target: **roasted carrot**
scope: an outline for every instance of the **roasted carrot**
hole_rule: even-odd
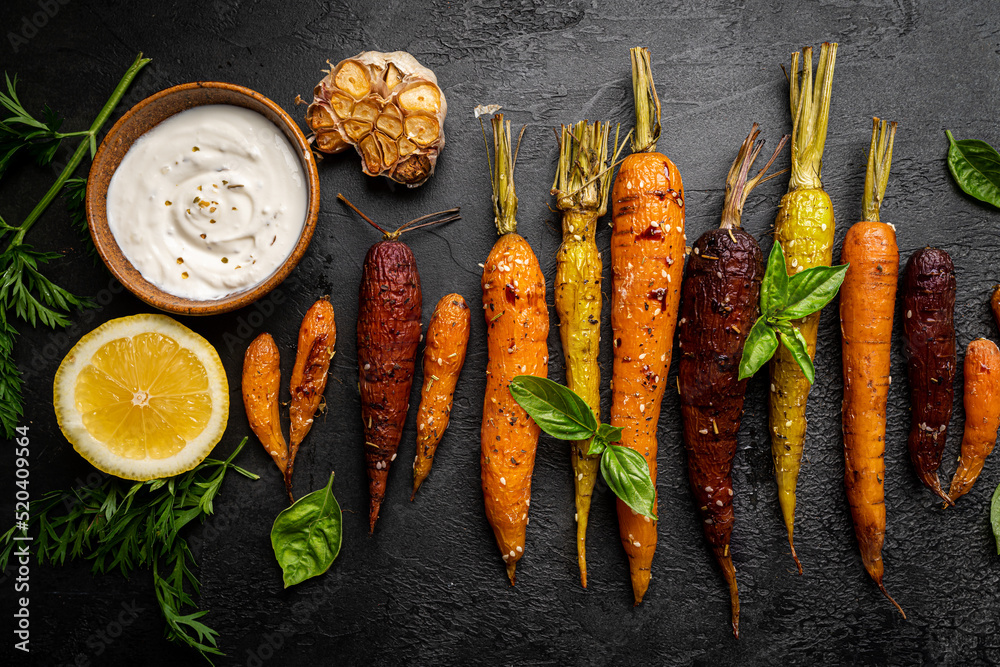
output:
[[[413,489],[411,501],[419,487],[429,474],[436,450],[449,424],[455,389],[465,359],[470,329],[470,312],[463,297],[458,294],[448,294],[439,301],[432,315],[427,331],[423,362],[423,386],[418,410],[416,454],[413,466]]]
[[[295,460],[300,444],[311,428],[314,416],[323,398],[336,338],[336,329],[333,309],[328,298],[324,296],[311,306],[304,317],[299,330],[297,353],[291,376],[290,386],[291,398],[289,410],[291,424],[288,462],[285,472],[286,488],[292,501],[292,477]]]
[[[493,160],[491,168],[495,220],[499,236],[485,263],[481,282],[487,331],[487,380],[481,429],[481,469],[486,515],[493,531],[512,586],[515,582],[516,566],[524,552],[532,476],[540,429],[509,392],[510,380],[519,375],[547,376],[548,361],[547,340],[549,326],[544,277],[537,259],[526,240],[516,232],[517,201],[513,178],[516,150],[511,152],[510,123],[497,113],[493,118]]]
[[[281,430],[279,408],[280,372],[280,354],[272,336],[267,333],[262,333],[249,345],[245,353],[242,377],[242,391],[245,409],[251,429],[282,472],[287,469],[288,457],[288,447]]]
[[[566,364],[566,386],[585,400],[599,421],[600,417],[600,371],[598,363],[602,301],[602,260],[595,241],[597,220],[606,213],[611,171],[607,164],[609,124],[580,121],[575,126],[562,126],[557,172],[551,193],[556,196],[557,206],[562,213],[562,243],[557,253],[554,299],[560,322],[559,330]],[[582,587],[587,587],[586,535],[592,495],[598,472],[600,456],[588,456],[589,440],[572,442],[571,457],[575,489],[578,562]]]
[[[749,177],[749,170],[763,147],[763,142],[757,143],[758,125],[754,124],[728,174],[725,201],[720,228],[706,232],[693,245],[684,280],[678,338],[680,355],[678,376],[685,448],[687,452],[690,485],[702,519],[704,532],[730,591],[733,634],[739,638],[739,597],[730,547],[734,519],[732,503],[734,494],[731,472],[744,405],[746,379],[739,381],[739,364],[747,337],[760,313],[759,296],[764,273],[763,254],[755,238],[741,228],[742,209],[751,190],[761,181],[787,140],[784,136],[767,164],[753,177]]]
[[[966,419],[958,468],[952,481],[948,494],[953,502],[970,491],[983,468],[986,458],[994,448],[1000,423],[1000,350],[992,341],[982,338],[972,341],[968,346],[964,362],[964,403]]]
[[[800,72],[799,53],[793,53],[789,83],[792,119],[791,152],[791,170],[787,194],[783,196],[775,224],[775,242],[780,243],[785,255],[786,269],[789,275],[817,266],[831,265],[834,236],[834,215],[831,200],[822,187],[821,175],[823,150],[825,145],[837,44],[824,43],[821,47],[814,87],[812,72],[812,48],[802,49],[802,66]],[[787,532],[792,557],[801,575],[802,567],[795,550],[793,539],[797,483],[805,441],[807,400],[811,385],[788,349],[781,345],[775,354],[771,367],[771,392],[769,396],[769,427],[779,502]],[[810,359],[815,357],[820,311],[790,324],[802,333]]]
[[[414,256],[409,246],[397,239],[401,233],[432,224],[438,224],[458,219],[457,209],[431,214],[406,223],[393,232],[387,232],[352,205],[341,195],[337,197],[383,234],[383,240],[370,247],[364,261],[359,296],[357,347],[365,458],[369,481],[370,505],[370,532],[373,532],[386,492],[389,465],[395,460],[407,413],[420,335],[422,298],[419,276]]]
[[[887,592],[883,583],[882,548],[885,534],[886,514],[884,501],[886,412],[889,384],[891,336],[899,265],[899,258],[894,227],[879,220],[879,209],[887,185],[896,125],[875,118],[866,174],[863,207],[865,220],[854,224],[848,231],[842,247],[841,263],[850,263],[840,291],[840,312],[844,393],[842,412],[846,490],[863,565],[880,589],[905,618],[905,613]]]
[[[660,105],[651,76],[649,49],[636,47],[631,52],[636,124],[632,142],[633,153],[623,161],[612,190],[613,230],[611,245],[613,351],[611,425],[623,428],[620,445],[634,449],[646,458],[655,488],[657,473],[657,428],[668,372],[677,320],[686,239],[684,229],[684,194],[680,172],[668,157],[655,150],[660,131]],[[635,605],[639,605],[648,588],[657,537],[657,522],[637,513],[619,499],[617,503],[620,537],[628,558]]]
[[[922,483],[950,505],[951,501],[942,488],[937,474],[947,437],[947,428],[951,418],[954,394],[953,383],[957,365],[954,320],[956,282],[953,264],[947,252],[934,248],[924,248],[911,255],[904,270],[903,288],[904,314],[904,351],[908,365],[908,376],[911,394],[911,427],[908,439],[908,447],[912,463]]]

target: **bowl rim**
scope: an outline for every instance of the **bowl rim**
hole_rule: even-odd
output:
[[[103,139],[92,161],[86,184],[85,209],[89,231],[101,259],[110,272],[129,291],[147,304],[172,314],[199,316],[225,313],[247,306],[267,294],[285,280],[302,258],[311,241],[318,218],[320,199],[318,171],[311,145],[298,125],[284,109],[263,94],[241,85],[214,81],[198,81],[173,86],[155,93],[135,104],[112,126]],[[172,294],[147,281],[124,254],[110,229],[107,218],[107,198],[96,195],[97,166],[101,164],[114,139],[145,108],[168,96],[195,89],[221,89],[248,97],[268,108],[284,125],[282,133],[298,150],[300,160],[305,170],[308,190],[305,222],[296,244],[284,262],[266,279],[248,288],[215,300],[196,300]],[[188,108],[226,103],[209,101],[192,105]],[[181,110],[157,122],[152,128]],[[120,160],[114,166],[116,171],[120,164]],[[122,156],[131,148],[131,143]]]

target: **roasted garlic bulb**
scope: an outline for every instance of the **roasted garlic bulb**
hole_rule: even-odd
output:
[[[363,158],[363,171],[370,176],[383,175],[411,187],[422,185],[433,173],[437,158],[445,143],[443,126],[447,110],[447,103],[434,73],[423,66],[409,53],[400,51],[388,53],[368,51],[339,62],[316,86],[313,101],[307,109],[306,120],[314,134],[313,140],[316,150],[328,153],[337,153],[352,145]]]

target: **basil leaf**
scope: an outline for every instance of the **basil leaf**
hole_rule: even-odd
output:
[[[604,439],[598,435],[595,435],[591,440],[586,452],[588,456],[596,456],[602,454],[608,445],[609,443]]]
[[[583,399],[567,388],[545,378],[527,375],[514,377],[509,386],[510,393],[517,402],[535,421],[542,431],[555,438],[569,440],[585,440],[591,438],[598,430],[598,423],[591,409]]]
[[[781,319],[799,319],[820,310],[828,304],[836,295],[845,277],[848,264],[833,267],[819,266],[804,270],[791,277],[788,283],[786,305],[775,316]]]
[[[992,529],[997,542],[997,552],[1000,556],[1000,486],[999,484],[992,497],[991,506],[991,519]]]
[[[607,424],[601,423],[598,429],[597,436],[610,443],[613,442],[619,442],[622,437],[622,427],[613,427]]]
[[[605,450],[600,462],[600,469],[605,480],[616,496],[638,513],[656,520],[655,491],[650,475],[649,467],[642,455],[631,449],[617,445],[609,445]]]
[[[780,243],[775,242],[770,253],[761,288],[761,310],[764,317],[769,317],[785,306],[788,281],[788,277],[783,250]]]
[[[780,334],[781,342],[790,352],[811,385],[814,381],[815,377],[815,372],[813,363],[808,353],[806,340],[798,328],[786,322],[778,322],[777,329]]]
[[[739,368],[739,379],[741,380],[752,376],[771,358],[778,347],[779,341],[773,329],[762,315],[757,320],[750,331],[744,346]]]
[[[594,456],[602,454],[605,449],[612,442],[617,442],[621,440],[622,434],[622,427],[614,427],[603,423],[599,425],[597,433],[590,442],[587,452],[587,456]]]
[[[950,131],[946,130],[949,146],[947,162],[951,174],[961,189],[969,195],[996,207],[1000,207],[1000,154],[986,142],[978,140],[968,140],[956,141]]]
[[[342,516],[340,507],[332,493],[333,475],[332,471],[326,487],[304,496],[277,515],[271,530],[271,542],[277,560],[282,569],[285,588],[322,574],[328,570],[339,553],[342,540]]]

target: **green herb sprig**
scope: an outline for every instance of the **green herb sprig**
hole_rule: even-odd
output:
[[[94,573],[107,573],[116,569],[127,578],[139,567],[152,567],[155,594],[167,624],[165,634],[169,640],[190,646],[205,656],[222,655],[217,646],[218,633],[200,621],[206,610],[184,613],[185,608],[196,607],[193,595],[199,595],[199,582],[194,573],[195,560],[186,540],[180,533],[189,523],[202,522],[213,513],[215,499],[229,470],[256,481],[259,476],[232,463],[248,441],[245,437],[226,460],[207,458],[193,470],[175,477],[134,483],[111,477],[98,486],[85,486],[66,491],[51,491],[31,504],[29,525],[38,527],[38,534],[32,542],[39,563],[63,564],[78,557],[92,560]],[[15,526],[0,536],[0,570],[5,570],[17,542],[14,537],[26,534]]]
[[[0,424],[8,438],[13,437],[19,418],[23,414],[21,376],[16,366],[9,362],[17,332],[13,325],[15,317],[33,326],[39,323],[54,329],[69,325],[69,314],[73,309],[90,306],[89,300],[75,295],[54,283],[43,274],[44,265],[61,256],[56,253],[37,251],[25,241],[25,236],[63,189],[88,152],[93,156],[96,152],[98,134],[118,104],[138,72],[150,61],[139,54],[89,128],[81,131],[64,133],[59,131],[63,121],[47,106],[40,120],[23,108],[16,90],[16,77],[5,76],[6,92],[0,91],[0,177],[5,173],[19,153],[25,153],[41,166],[51,163],[63,139],[79,137],[81,141],[51,187],[20,224],[14,225],[0,217],[0,293],[0,348],[6,353],[0,367]],[[79,209],[75,219],[81,219]]]
[[[0,121],[0,176],[2,176],[18,153],[24,152],[31,156],[38,165],[43,166],[51,162],[63,139],[79,136],[90,136],[89,130],[67,133],[58,132],[63,121],[49,106],[44,107],[41,120],[36,118],[22,106],[16,91],[17,78],[5,74],[6,93],[0,91],[0,105],[4,110],[5,115]]]
[[[329,569],[339,553],[342,541],[342,511],[332,492],[334,475],[332,471],[327,485],[322,489],[310,493],[296,501],[277,516],[271,531],[271,543],[277,560],[282,569],[284,586],[287,588],[324,573]]]
[[[955,181],[963,191],[975,198],[1000,208],[1000,154],[989,144],[980,140],[955,140],[951,132],[946,130],[949,146],[947,160],[949,169]]]
[[[806,340],[794,322],[820,310],[835,297],[844,279],[848,264],[833,267],[819,266],[801,271],[792,276],[788,275],[783,251],[780,243],[775,243],[769,257],[761,289],[760,305],[762,313],[753,326],[746,340],[740,364],[739,379],[751,377],[770,359],[778,349],[779,343],[787,348],[810,383],[814,382],[815,372],[812,360],[808,353]]]
[[[566,440],[591,440],[587,453],[591,456],[601,455],[600,470],[606,482],[617,497],[638,513],[656,520],[655,490],[648,465],[643,456],[634,450],[613,443],[621,441],[622,428],[598,422],[592,410],[580,396],[566,387],[545,378],[521,374],[511,381],[509,389],[512,396],[546,434],[556,438]]]

